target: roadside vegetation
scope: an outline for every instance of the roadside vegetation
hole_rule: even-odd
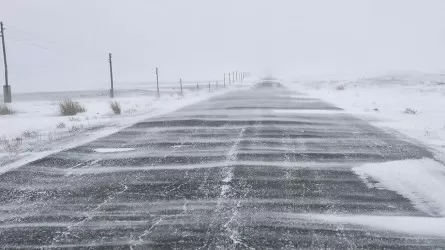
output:
[[[71,116],[75,115],[79,113],[82,113],[86,111],[85,107],[78,102],[74,101],[71,99],[68,98],[58,103],[59,113],[62,116]]]
[[[10,115],[15,113],[15,112],[9,105],[5,104],[0,104],[0,115]]]
[[[120,115],[121,113],[121,106],[119,102],[115,101],[114,102],[110,102],[110,107],[115,115]]]

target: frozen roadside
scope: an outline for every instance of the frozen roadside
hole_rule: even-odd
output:
[[[409,199],[414,206],[432,217],[409,217],[366,215],[312,215],[311,218],[339,224],[358,225],[403,233],[444,237],[445,215],[445,81],[445,75],[435,74],[410,73],[355,79],[333,79],[301,80],[287,83],[286,86],[294,90],[305,93],[312,97],[318,98],[342,108],[347,112],[389,132],[417,144],[422,144],[435,154],[435,159],[429,159],[409,160],[367,164],[355,167],[353,171],[371,188],[392,190]]]
[[[0,174],[50,154],[90,142],[104,136],[114,133],[139,121],[159,115],[171,112],[194,103],[241,88],[247,88],[247,84],[242,86],[236,85],[215,91],[186,91],[183,97],[176,94],[164,95],[159,98],[147,96],[141,96],[117,98],[113,100],[120,103],[122,111],[121,115],[115,115],[110,107],[110,99],[105,98],[91,99],[82,99],[81,104],[85,107],[86,112],[71,116],[58,116],[57,102],[51,101],[27,101],[13,103],[12,107],[16,113],[12,115],[6,115],[0,116]]]
[[[376,126],[384,129],[391,133],[400,133],[421,143],[435,153],[438,160],[445,162],[445,75],[437,74],[418,74],[393,75],[378,77],[363,78],[355,80],[333,80],[303,81],[288,83],[287,86],[297,91],[303,92],[333,104],[356,116],[364,119]]]

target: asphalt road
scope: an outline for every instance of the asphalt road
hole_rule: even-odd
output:
[[[429,157],[430,153],[424,149],[380,130],[361,120],[347,114],[327,103],[283,88],[258,88],[233,92],[185,108],[173,113],[138,123],[126,129],[83,146],[52,155],[0,176],[0,244],[3,248],[24,247],[85,247],[134,249],[155,248],[227,249],[270,248],[320,248],[343,249],[366,248],[445,248],[445,240],[432,237],[401,234],[353,225],[341,225],[311,218],[310,214],[429,216],[414,208],[410,201],[392,191],[367,187],[350,169],[363,163]]]

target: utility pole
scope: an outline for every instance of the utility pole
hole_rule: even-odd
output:
[[[2,46],[4,62],[5,80],[5,85],[3,86],[4,100],[5,103],[12,103],[11,88],[8,82],[8,69],[7,64],[6,51],[4,35],[4,31],[3,22],[0,22],[0,33],[2,41]]]
[[[113,54],[109,53],[109,59],[110,75],[111,84],[110,93],[110,97],[113,98],[114,98],[114,85],[113,78],[112,61],[112,55]]]
[[[229,79],[229,85],[231,85],[231,78],[230,73],[228,73]]]
[[[182,78],[180,78],[180,88],[181,92],[180,95],[183,96],[183,89],[182,82]]]
[[[224,87],[226,87],[226,76],[224,72]]]
[[[157,90],[157,97],[159,98],[160,97],[159,84],[159,76],[158,78],[159,72],[157,67],[156,70],[156,76]]]

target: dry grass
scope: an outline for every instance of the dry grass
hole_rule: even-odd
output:
[[[345,86],[343,85],[338,85],[336,88],[336,90],[341,90],[339,91],[345,90]]]
[[[418,114],[418,111],[414,109],[410,108],[406,108],[403,112],[404,114],[408,114],[413,115]]]
[[[36,137],[38,136],[38,132],[36,131],[30,130],[26,130],[22,132],[22,137],[26,139],[27,139],[31,138]]]
[[[110,107],[114,113],[116,115],[120,115],[121,113],[121,106],[119,102],[115,101],[114,102],[110,102]]]
[[[72,125],[68,130],[68,132],[73,133],[80,131],[83,127],[80,123],[79,125]]]
[[[59,122],[56,126],[57,129],[62,129],[66,128],[66,127],[65,123],[61,122]]]
[[[10,115],[15,113],[15,112],[9,105],[5,104],[0,104],[0,115]]]
[[[24,138],[18,137],[14,139],[7,139],[3,137],[1,138],[0,139],[0,144],[7,153],[13,155],[18,155],[20,152],[21,146]]]
[[[68,98],[58,103],[59,110],[59,114],[62,116],[71,116],[75,115],[79,113],[85,112],[87,110],[78,102],[74,101],[71,99]]]

